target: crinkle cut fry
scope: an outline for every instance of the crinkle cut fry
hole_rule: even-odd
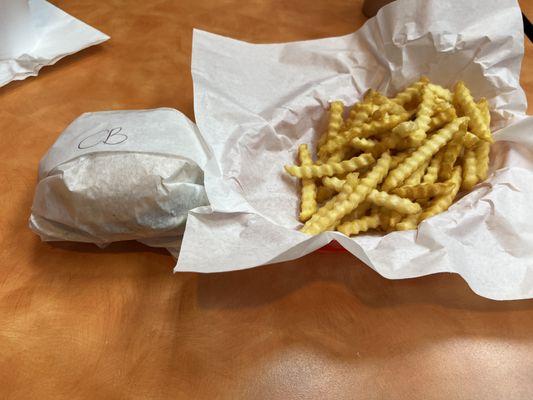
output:
[[[322,178],[323,185],[334,190],[338,192],[342,191],[342,188],[346,182],[346,180],[345,179],[341,179],[337,177],[326,177]]]
[[[429,79],[425,77],[421,77],[420,80],[409,86],[397,94],[392,100],[394,102],[403,106],[411,102],[416,99],[421,97],[421,92],[423,87],[429,83]]]
[[[441,150],[432,158],[428,167],[426,173],[422,179],[423,184],[424,183],[434,183],[437,181],[441,163],[443,155],[443,151]]]
[[[340,128],[343,132],[343,135],[330,135],[326,133],[319,141],[319,146],[316,148],[319,160],[324,161],[332,157],[333,155],[334,161],[341,161],[343,157],[333,153],[339,152],[343,145],[335,147],[337,144],[349,142],[347,138],[345,138],[347,129],[360,125],[368,121],[375,110],[377,106],[373,102],[374,91],[370,90],[365,93],[363,101],[356,103],[350,110],[348,119],[342,123]]]
[[[455,166],[451,178],[446,182],[451,182],[454,186],[448,193],[437,197],[432,200],[429,206],[422,213],[420,217],[420,222],[435,215],[447,210],[451,205],[457,194],[461,185],[461,175],[462,171],[460,166]]]
[[[469,127],[471,131],[481,139],[492,143],[493,141],[489,128],[485,123],[482,113],[474,101],[469,89],[465,86],[463,82],[458,82],[455,87],[454,96],[454,103],[461,109],[465,116],[469,117]]]
[[[469,149],[475,147],[480,141],[480,140],[477,136],[472,133],[468,131],[467,131],[464,136],[464,146]]]
[[[452,102],[453,98],[453,94],[447,89],[442,87],[442,86],[431,83],[428,83],[427,88],[428,88],[437,96],[443,99],[448,102]]]
[[[386,117],[387,114],[392,115],[394,114],[399,115],[407,112],[401,105],[391,102],[387,103],[380,106],[373,112],[372,117],[373,120],[380,120]]]
[[[367,201],[363,201],[360,205],[353,210],[353,211],[342,218],[339,224],[342,224],[346,222],[349,222],[367,215],[369,210],[373,207],[371,203]]]
[[[369,120],[371,116],[377,107],[373,102],[375,92],[372,90],[368,90],[363,96],[363,100],[354,104],[351,108],[347,119],[344,128],[346,129],[351,127],[354,125],[358,125]]]
[[[462,117],[451,122],[428,139],[402,163],[389,173],[382,186],[382,190],[389,191],[399,186],[407,177],[428,160],[444,146],[451,138],[455,132],[459,129],[461,125],[467,122],[468,118]]]
[[[392,132],[401,137],[409,137],[418,142],[420,142],[426,138],[426,132],[430,129],[431,118],[434,112],[435,106],[435,94],[425,86],[422,90],[422,100],[416,113],[416,117],[414,121],[406,121],[399,124],[393,128]]]
[[[490,130],[490,122],[491,120],[489,107],[488,102],[486,98],[481,98],[477,104],[478,107],[481,113],[482,118],[484,123],[486,127]]]
[[[381,121],[372,121],[368,123],[363,123],[348,130],[343,132],[343,134],[330,139],[321,147],[320,151],[332,155],[345,146],[355,137],[365,138],[385,132],[391,129],[399,123],[405,121],[409,118],[409,113],[398,115],[388,115],[387,118]]]
[[[428,198],[445,194],[452,188],[452,184],[448,182],[440,182],[438,183],[424,183],[416,185],[406,185],[396,189],[394,189],[392,193],[405,198],[409,198],[414,200]]]
[[[422,92],[422,101],[417,112],[415,122],[420,129],[425,132],[428,131],[435,106],[435,100],[434,93],[425,86]]]
[[[365,153],[346,161],[326,163],[320,165],[314,164],[312,165],[298,166],[293,165],[289,166],[285,166],[285,170],[291,175],[300,178],[320,178],[326,176],[333,176],[339,174],[355,171],[356,170],[371,165],[375,160],[371,154]]]
[[[428,167],[430,160],[428,160],[423,164],[410,175],[403,183],[403,185],[416,185],[420,183],[425,174],[426,170]]]
[[[351,233],[357,233],[378,225],[388,231],[395,229],[413,229],[425,218],[446,209],[453,201],[459,187],[470,188],[481,179],[486,178],[491,136],[490,129],[490,115],[487,101],[483,98],[476,104],[469,91],[460,81],[452,92],[423,78],[391,99],[370,89],[365,95],[363,101],[353,106],[346,121],[342,121],[342,112],[338,114],[337,120],[333,119],[327,133],[320,141],[317,164],[285,167],[294,176],[302,175],[302,207],[306,203],[304,187],[305,180],[310,180],[315,187],[315,201],[321,200],[322,206],[305,223],[301,231],[313,234],[336,228],[342,230],[348,223],[363,224],[352,228]],[[388,171],[369,192],[365,184],[376,170],[382,153],[389,152],[398,153],[395,157],[388,154],[389,159]],[[355,156],[373,157],[371,164],[361,167],[353,166]],[[446,129],[462,120],[466,120],[459,124],[461,131],[444,140]],[[335,112],[336,105],[332,105],[330,115]],[[358,178],[355,169],[361,173],[362,178]],[[479,131],[489,132],[485,137]],[[454,178],[458,179],[456,185],[452,182]],[[394,199],[401,202],[399,208]],[[372,214],[367,210],[372,206]],[[371,221],[370,227],[365,221]]]
[[[391,171],[394,167],[395,168],[412,154],[412,152],[408,151],[404,151],[393,156],[390,168]]]
[[[463,179],[462,180],[462,189],[469,190],[478,183],[479,179],[477,173],[477,161],[475,151],[474,149],[467,149],[463,155],[462,166]]]
[[[364,216],[358,219],[343,223],[337,226],[337,230],[342,233],[348,236],[359,234],[359,233],[368,231],[368,230],[377,228],[380,224],[380,217],[377,212],[373,212],[368,216]]]
[[[398,223],[396,224],[395,229],[400,231],[409,230],[416,230],[422,213],[420,212],[418,213],[409,215],[404,218]]]
[[[352,139],[351,144],[351,146],[359,150],[366,152],[371,150],[376,146],[378,142],[374,140],[370,139],[362,138],[355,137],[357,138]]]
[[[372,119],[380,119],[384,118],[386,114],[403,114],[407,112],[402,105],[394,102],[390,99],[383,95],[377,92],[375,92],[373,96],[373,103],[379,107],[372,115]]]
[[[489,163],[490,147],[490,143],[485,141],[481,141],[474,149],[477,161],[477,175],[480,181],[486,180],[488,173]]]
[[[317,210],[317,188],[314,179],[302,179],[301,186],[301,204],[300,221],[304,222],[310,218]],[[299,147],[299,154],[300,164],[303,166],[312,165],[312,159],[306,144],[301,144]]]
[[[374,189],[367,195],[367,201],[377,206],[388,208],[403,214],[412,214],[421,211],[420,206],[417,204],[409,200],[393,194],[391,194]],[[325,177],[323,180],[324,185],[340,192],[346,181],[335,177]],[[355,175],[351,175],[351,179],[356,179]]]
[[[450,102],[445,101],[438,97],[436,97],[435,100],[435,104],[434,115],[447,111],[451,108],[451,109],[455,110],[452,103]]]
[[[412,214],[421,211],[420,205],[405,198],[400,197],[394,194],[390,194],[386,192],[380,191],[373,189],[368,196],[367,200],[376,205],[398,212],[402,214]]]
[[[447,123],[451,121],[457,117],[455,109],[451,105],[442,111],[438,112],[434,115],[431,118],[429,126],[429,131],[432,131],[436,129],[439,129]]]
[[[396,148],[401,139],[397,135],[390,133],[382,138],[370,151],[373,156],[376,157],[382,153],[388,150]],[[354,146],[354,142],[360,138],[354,138],[351,144]]]
[[[318,145],[319,150],[330,138],[338,136],[343,123],[343,119],[344,105],[342,101],[333,101],[330,105],[328,127],[326,131],[323,135],[319,140]],[[325,161],[327,158],[327,154],[323,154],[320,161]]]
[[[477,162],[477,174],[480,181],[486,180],[488,173],[489,163],[490,147],[490,143],[484,141],[480,141],[474,148],[476,156]],[[478,106],[481,112],[484,121],[487,127],[490,127],[490,113],[487,100],[483,98],[478,102]]]
[[[451,141],[444,147],[442,161],[439,172],[439,178],[442,180],[446,180],[450,178],[452,174],[453,168],[457,159],[461,153],[463,149],[463,145],[466,132],[466,126],[463,125],[453,136]]]
[[[333,198],[334,203],[331,209],[325,208],[325,206],[321,207],[305,224],[301,231],[310,234],[317,234],[335,225],[346,215],[351,212],[365,200],[368,195],[383,179],[389,169],[391,161],[391,157],[387,151],[380,158],[372,169],[365,178],[359,180],[357,185],[353,185],[347,175],[347,182],[343,187],[343,191]]]
[[[397,223],[401,221],[403,215],[393,210],[389,209],[382,208],[380,218],[380,226],[385,232],[390,232],[396,229]]]

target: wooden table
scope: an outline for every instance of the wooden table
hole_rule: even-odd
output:
[[[173,106],[193,118],[192,86],[190,73],[191,29],[195,27],[257,43],[319,38],[350,33],[362,25],[361,1],[252,0],[247,2],[232,0],[128,1],[58,0],[53,3],[113,37],[109,42],[64,59],[55,66],[44,68],[38,76],[0,88],[0,249],[0,398],[5,399],[394,399],[533,399],[533,301],[495,302],[476,296],[459,276],[443,274],[401,281],[386,280],[347,254],[313,254],[293,262],[237,272],[206,275],[187,273],[172,275],[173,260],[167,253],[132,243],[120,243],[103,250],[89,244],[44,244],[27,227],[39,159],[69,122],[85,111]],[[528,42],[522,77],[531,102],[533,91],[533,46]],[[521,6],[533,18],[533,4],[524,0]]]

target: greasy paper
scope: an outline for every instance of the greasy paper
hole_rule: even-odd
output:
[[[14,80],[21,80],[31,76],[35,76],[43,66],[55,64],[60,59],[90,46],[98,44],[108,40],[108,36],[66,13],[45,0],[30,0],[29,5],[31,17],[31,26],[21,27],[19,22],[11,28],[16,29],[16,33],[11,33],[19,37],[24,31],[24,36],[34,38],[34,43],[30,44],[27,40],[11,41],[9,47],[0,51],[3,55],[0,59],[0,87]],[[1,31],[9,28],[5,27]]]
[[[515,0],[399,0],[385,7],[358,31],[346,36],[282,44],[251,44],[200,31],[194,31],[192,66],[197,124],[212,154],[205,168],[205,184],[210,206],[197,209],[190,213],[176,271],[214,272],[241,269],[298,258],[336,240],[350,252],[386,278],[408,278],[441,272],[459,273],[477,294],[494,299],[533,298],[533,230],[531,205],[533,201],[533,118],[525,118],[526,98],[519,84],[520,66],[523,54],[523,36],[520,10]],[[417,231],[370,234],[349,238],[338,232],[326,232],[314,237],[298,232],[299,182],[283,172],[283,165],[294,163],[298,144],[313,144],[326,127],[328,101],[339,99],[350,106],[370,87],[391,95],[425,74],[434,82],[450,88],[457,80],[464,80],[476,98],[486,97],[490,103],[493,128],[497,142],[492,148],[490,177],[459,200],[446,212],[422,222]]]

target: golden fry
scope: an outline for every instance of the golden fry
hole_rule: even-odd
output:
[[[420,184],[422,179],[424,176],[429,165],[429,160],[428,160],[420,167],[411,174],[403,183],[403,185],[416,185]]]
[[[467,149],[463,157],[462,166],[463,177],[462,184],[462,189],[469,190],[478,183],[479,179],[477,173],[477,163],[475,151],[472,149]]]
[[[397,223],[401,221],[403,217],[401,213],[388,209],[382,208],[380,218],[380,226],[384,231],[388,232],[393,231],[396,227]]]
[[[448,182],[440,182],[438,183],[424,183],[416,185],[406,185],[399,188],[393,190],[392,193],[397,195],[401,197],[408,198],[416,200],[419,199],[423,199],[442,195],[450,191],[453,185]]]
[[[358,234],[362,232],[365,232],[371,229],[377,228],[380,224],[380,218],[379,213],[375,212],[368,216],[364,216],[358,219],[343,223],[337,226],[337,230],[342,233],[348,236]]]
[[[376,92],[373,98],[373,103],[379,107],[373,114],[372,117],[374,119],[383,119],[386,114],[394,114],[398,115],[406,113],[406,110],[399,104],[392,101],[387,97]]]
[[[317,190],[316,185],[313,179],[302,179],[301,198],[301,204],[300,221],[304,222],[310,218],[317,210],[317,202],[316,198],[317,194]],[[299,154],[300,164],[303,166],[307,166],[312,164],[312,159],[306,144],[299,145]]]
[[[395,127],[397,124],[406,120],[409,118],[409,113],[404,113],[397,115],[387,115],[381,120],[377,121],[373,121],[369,123],[365,123],[360,126],[352,128],[346,133],[352,137],[366,138],[372,136],[385,132]]]
[[[365,101],[355,104],[353,108],[350,111],[349,117],[345,125],[348,129],[352,127],[357,126],[363,123],[368,121],[372,115],[378,108],[378,106],[372,103],[371,100],[365,100]]]
[[[442,87],[442,86],[430,83],[428,83],[427,88],[433,92],[434,94],[447,102],[452,102],[453,100],[453,94],[449,90]]]
[[[359,150],[366,152],[370,151],[376,146],[378,142],[375,140],[357,137],[351,140],[351,146]]]
[[[442,163],[443,151],[441,150],[432,158],[430,163],[427,169],[426,173],[422,179],[423,184],[424,183],[433,183],[437,181],[441,163]]]
[[[463,125],[453,136],[451,141],[444,147],[442,161],[439,172],[439,178],[443,180],[447,180],[451,177],[454,165],[461,152],[463,148],[464,138],[466,131],[466,126]]]
[[[487,128],[490,130],[490,122],[491,120],[489,107],[488,102],[486,98],[481,98],[477,105],[481,113],[483,121]]]
[[[331,138],[338,136],[340,131],[343,120],[344,104],[340,101],[335,101],[330,104],[329,117],[329,121],[327,130],[319,140],[318,145],[318,150]],[[327,154],[323,154],[321,160],[324,161],[327,159]]]
[[[475,150],[476,157],[477,161],[477,172],[478,178],[482,181],[486,179],[487,177],[489,165],[490,143],[486,142],[481,142],[476,145]],[[483,97],[477,104],[481,112],[484,123],[488,127],[490,133],[490,113],[487,100]]]
[[[484,181],[487,177],[489,165],[490,143],[485,141],[481,141],[474,149],[475,154],[477,163],[477,175],[480,181]]]
[[[394,168],[395,168],[412,154],[412,152],[410,151],[406,151],[399,153],[392,157],[391,168],[390,166],[391,170]]]
[[[401,139],[395,134],[389,133],[384,136],[370,151],[373,156],[378,156],[384,152],[397,147]],[[360,138],[354,138],[351,145],[354,145],[354,141]]]
[[[403,138],[410,137],[416,142],[420,143],[425,139],[426,133],[429,129],[431,120],[435,106],[435,95],[427,86],[422,89],[422,99],[416,114],[416,119],[413,121],[406,121],[399,124],[392,130],[393,133]]]
[[[367,195],[367,201],[377,206],[383,207],[394,210],[403,214],[411,214],[420,211],[420,207],[418,204],[414,203],[409,200],[396,195],[374,189]],[[326,177],[322,179],[324,186],[325,186],[338,192],[342,191],[342,189],[346,181],[335,177]],[[357,178],[355,174],[351,174],[350,177],[353,185],[357,185]]]
[[[420,205],[409,200],[405,198],[400,197],[396,195],[374,189],[369,194],[366,201],[369,201],[375,205],[389,209],[397,212],[403,214],[412,214],[421,211]]]
[[[408,137],[410,134],[418,129],[418,124],[414,121],[406,121],[399,124],[395,127],[393,128],[392,133],[402,138]]]
[[[468,131],[467,131],[464,136],[464,146],[469,149],[472,148],[477,145],[480,141],[480,140],[477,136],[472,133]]]
[[[394,102],[403,106],[421,98],[422,90],[430,81],[426,77],[422,77],[421,79],[405,89],[397,94],[392,100]]]
[[[348,144],[354,137],[365,138],[385,132],[391,129],[399,123],[409,119],[409,113],[405,113],[400,115],[387,115],[387,117],[382,120],[376,121],[372,121],[368,123],[362,123],[361,125],[355,126],[346,131],[341,135],[332,138],[324,144],[319,151],[319,158],[322,153],[333,154]]]
[[[456,197],[459,189],[470,189],[481,180],[486,180],[489,162],[490,144],[493,140],[490,130],[490,114],[487,100],[482,98],[476,104],[469,91],[461,81],[455,87],[453,92],[423,77],[390,99],[373,90],[368,90],[361,101],[352,106],[347,119],[343,121],[344,105],[339,101],[331,102],[328,127],[317,144],[317,163],[313,162],[306,145],[299,146],[299,165],[284,166],[288,173],[302,179],[300,220],[305,223],[301,230],[309,235],[335,229],[347,235],[352,235],[378,228],[385,232],[416,229],[421,221],[448,209]]]
[[[327,187],[337,192],[343,191],[342,190],[342,188],[346,182],[346,180],[335,177],[325,177],[321,179],[325,187]]]
[[[415,122],[421,131],[426,132],[429,130],[431,119],[435,106],[435,93],[426,86],[422,92],[422,100],[419,106],[416,116]]]
[[[347,181],[342,191],[325,205],[318,210],[305,224],[301,231],[310,234],[317,234],[335,226],[341,218],[354,210],[383,179],[389,169],[391,161],[391,157],[388,153],[384,153],[373,168],[366,177],[359,180],[357,185],[352,185],[347,175]]]
[[[328,157],[326,162],[332,163],[333,162],[340,162],[346,158],[350,150],[347,146],[342,148],[331,154],[328,154]]]
[[[453,106],[448,106],[443,110],[436,113],[431,118],[429,125],[429,131],[432,131],[436,129],[439,129],[457,117],[456,112]]]
[[[483,115],[471,96],[469,89],[465,86],[463,82],[458,82],[456,85],[454,95],[454,101],[464,114],[465,116],[469,117],[469,127],[472,132],[481,139],[492,143],[493,141],[490,131],[484,120]]]
[[[427,161],[445,145],[450,140],[453,135],[462,125],[468,121],[468,118],[462,117],[464,118],[459,118],[449,123],[424,142],[419,148],[402,163],[389,173],[382,186],[382,190],[389,191],[397,187],[411,174],[418,168]]]
[[[419,213],[413,214],[407,216],[398,223],[396,224],[395,228],[400,231],[409,230],[413,230],[417,229],[420,219],[422,213],[420,211]]]
[[[420,216],[420,222],[428,218],[447,210],[452,203],[456,196],[461,186],[461,166],[456,166],[453,171],[451,178],[447,181],[453,184],[452,189],[447,193],[443,195],[439,196],[432,200],[429,206],[424,210]]]
[[[370,154],[365,153],[359,156],[351,158],[352,159],[339,162],[330,162],[319,165],[317,164],[301,166],[297,166],[293,165],[284,167],[286,171],[293,176],[300,178],[320,178],[326,176],[332,176],[348,172],[351,172],[371,164],[375,161],[374,157]]]

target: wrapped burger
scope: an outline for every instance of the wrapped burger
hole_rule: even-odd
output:
[[[195,124],[182,114],[174,109],[161,108],[149,110],[96,112],[84,114],[71,123],[41,160],[39,170],[39,176],[30,218],[30,227],[45,241],[71,241],[88,242],[103,246],[115,241],[128,240],[137,240],[151,246],[166,247],[175,254],[178,248],[189,209],[208,204],[203,185],[203,166],[207,157],[207,152]]]

